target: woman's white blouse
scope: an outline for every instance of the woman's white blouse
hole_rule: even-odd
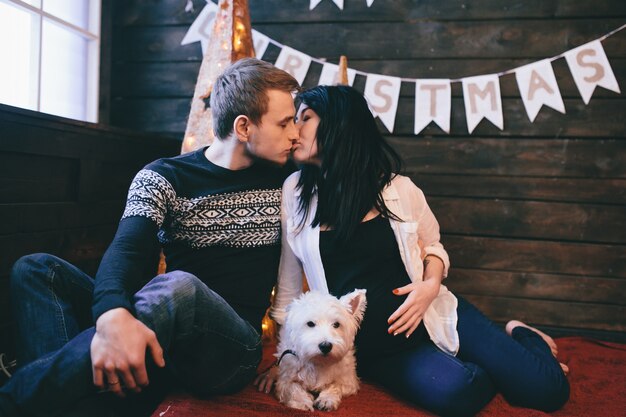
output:
[[[306,220],[302,222],[302,214],[298,208],[300,191],[296,187],[300,173],[296,171],[283,183],[281,216],[282,230],[282,250],[276,296],[270,314],[280,325],[284,322],[286,306],[303,292],[303,271],[310,289],[329,293],[319,248],[320,227],[310,227],[318,205],[316,195],[311,198],[311,209]],[[397,175],[383,191],[383,196],[387,208],[403,221],[389,220],[396,238],[402,260],[412,281],[422,280],[424,270],[418,238],[423,241],[425,254],[439,257],[444,263],[444,278],[449,270],[449,257],[440,241],[439,225],[428,205],[422,191],[407,177]],[[424,315],[423,322],[432,341],[445,352],[455,356],[458,351],[459,345],[457,329],[457,298],[442,284],[439,293]]]

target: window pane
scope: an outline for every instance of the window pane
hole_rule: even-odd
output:
[[[43,9],[44,11],[86,30],[89,30],[89,8],[90,0],[45,0],[43,3]]]
[[[19,8],[0,2],[0,55],[2,59],[0,66],[0,102],[14,106],[36,110],[36,80],[36,54],[33,47],[39,40],[34,38],[37,32],[35,24],[38,18]]]
[[[65,117],[86,120],[87,96],[87,71],[88,41],[74,32],[44,19],[42,39],[41,96],[40,111]]]

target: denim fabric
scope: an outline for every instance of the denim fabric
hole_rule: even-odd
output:
[[[499,392],[513,405],[547,411],[553,411],[562,407],[569,398],[569,384],[558,363],[551,353],[550,349],[540,336],[526,328],[515,328],[511,338],[463,298],[457,296],[459,301],[457,310],[460,351],[456,357],[445,354],[426,339],[415,348],[359,365],[359,372],[366,378],[379,383],[406,399],[441,416],[474,416]]]
[[[70,264],[51,255],[37,254],[21,258],[14,266],[11,277],[12,298],[16,320],[19,325],[18,350],[20,354],[20,368],[0,390],[0,411],[8,400],[25,415],[42,416],[53,416],[67,413],[75,404],[89,402],[89,398],[103,395],[113,397],[110,393],[98,394],[92,382],[90,344],[96,330],[89,321],[93,280]],[[242,388],[252,380],[261,357],[261,338],[255,329],[238,315],[224,300],[193,275],[178,270],[156,277],[134,295],[134,302],[137,318],[154,331],[165,352],[167,375],[197,395],[207,395],[232,392]],[[157,372],[148,359],[151,386]],[[104,401],[92,401],[99,404]]]

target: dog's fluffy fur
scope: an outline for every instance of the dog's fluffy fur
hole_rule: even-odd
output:
[[[287,306],[287,317],[279,335],[280,339],[276,355],[280,360],[276,385],[276,393],[280,402],[290,407],[305,410],[335,410],[339,405],[342,397],[358,392],[359,382],[356,372],[356,363],[354,353],[354,339],[365,311],[366,305],[365,290],[356,290],[338,299],[325,293],[313,291],[304,294]],[[292,352],[283,355],[287,350]]]

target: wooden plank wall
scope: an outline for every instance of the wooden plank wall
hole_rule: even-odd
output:
[[[123,210],[127,191],[134,174],[147,163],[160,157],[178,154],[180,145],[178,141],[153,135],[73,121],[0,104],[0,219],[0,339],[0,352],[12,352],[12,325],[11,321],[8,278],[13,263],[22,256],[32,253],[45,252],[59,256],[77,265],[90,274],[94,274],[101,258],[113,237]]]
[[[582,101],[563,58],[553,64],[567,112],[566,116],[544,107],[534,123],[529,122],[512,74],[501,78],[505,128],[502,132],[485,120],[468,136],[460,83],[453,84],[452,135],[447,135],[431,124],[420,136],[413,136],[414,84],[403,83],[395,133],[387,136],[405,158],[407,171],[425,192],[442,226],[443,242],[449,250],[453,268],[447,284],[458,293],[466,296],[498,323],[515,316],[560,334],[582,334],[626,342],[626,131],[625,127],[626,97],[599,88],[588,106]],[[337,63],[340,54],[348,55],[350,66],[363,71],[408,78],[454,78],[499,72],[556,55],[595,39],[626,22],[626,2],[614,0],[581,1],[555,0],[496,1],[378,0],[368,9],[364,0],[346,0],[343,12],[329,0],[308,11],[309,0],[249,0],[253,27],[275,40],[310,55]],[[205,1],[194,0],[195,12],[185,14],[183,1],[117,0],[113,11],[112,124],[182,137],[201,58],[200,43],[180,47],[180,42]],[[619,83],[626,89],[626,30],[602,42]],[[314,63],[303,85],[314,86],[322,66]],[[263,58],[273,63],[280,49],[271,45]],[[354,86],[362,91],[366,80],[358,75]]]

